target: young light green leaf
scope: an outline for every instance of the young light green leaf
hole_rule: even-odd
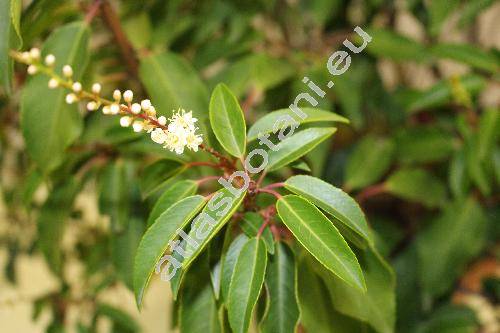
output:
[[[280,217],[299,242],[323,265],[348,284],[354,286],[362,291],[366,290],[364,279],[358,262],[354,254],[342,236],[332,223],[321,212],[321,211],[308,201],[295,195],[288,195],[281,198],[277,201],[277,210]]]
[[[195,215],[196,215],[206,202],[203,196],[195,195],[186,198],[174,204],[156,219],[155,223],[148,228],[140,243],[135,257],[134,272],[134,286],[136,301],[139,308],[141,307],[144,294],[152,274],[159,260],[169,245],[169,241],[173,241],[177,236],[177,230],[184,228]]]
[[[269,159],[266,169],[268,171],[273,171],[285,166],[306,154],[316,147],[317,145],[325,140],[335,133],[336,128],[309,128],[286,138],[276,145],[276,151],[272,150],[268,151]]]
[[[297,116],[289,109],[282,109],[270,112],[255,122],[248,131],[247,138],[249,142],[257,139],[260,134],[268,134],[273,132],[277,132],[280,128],[275,128],[275,124],[290,123],[292,118],[298,124],[303,124],[321,122],[332,122],[349,123],[349,120],[335,113],[329,111],[313,108],[304,107],[300,109],[308,116],[303,119]]]
[[[351,190],[356,190],[372,184],[379,180],[390,167],[394,153],[394,143],[388,139],[371,136],[365,136],[357,145],[349,157],[346,164],[345,171],[345,187]]]
[[[68,92],[63,89],[51,89],[47,86],[48,78],[43,75],[37,75],[29,80],[23,91],[21,99],[21,125],[27,149],[31,157],[44,172],[52,171],[62,162],[66,148],[81,134],[83,124],[77,105],[68,105],[65,101],[65,94]],[[75,22],[64,26],[53,32],[44,44],[42,54],[54,54],[58,60],[55,68],[55,72],[60,72],[63,65],[67,64],[71,65],[74,71],[74,79],[79,80],[87,63],[87,50],[89,35],[89,30],[87,24],[80,22]]]
[[[271,257],[266,275],[266,284],[269,294],[269,308],[261,324],[261,329],[263,333],[294,333],[299,317],[299,311],[295,294],[296,274],[295,260],[292,252],[288,246],[282,242],[278,242],[276,248],[275,254]]]
[[[245,234],[239,234],[233,241],[230,245],[227,251],[223,256],[221,271],[221,290],[223,298],[227,303],[228,297],[230,284],[235,265],[239,255],[243,246],[249,239]]]
[[[22,42],[19,24],[22,5],[22,0],[4,0],[0,2],[0,85],[4,88],[7,93],[11,93],[11,86],[13,65],[12,60],[9,55],[9,51],[13,49],[20,49]]]
[[[479,69],[493,73],[497,73],[500,69],[498,58],[493,54],[481,49],[477,45],[461,44],[438,44],[431,48],[430,52],[437,57],[455,60]]]
[[[406,61],[410,60],[419,62],[423,62],[430,59],[429,55],[425,47],[418,42],[389,30],[383,29],[367,29],[367,33],[372,37],[372,42],[369,43],[366,48],[368,52],[378,57],[382,57],[392,59],[398,61]]]
[[[292,192],[305,198],[325,211],[360,236],[370,243],[372,242],[369,229],[364,215],[356,201],[340,189],[315,177],[304,175],[290,177],[285,183],[285,188]]]
[[[167,159],[163,159],[155,162],[145,167],[139,180],[140,180],[139,184],[143,197],[146,197],[153,193],[157,190],[167,181],[171,178],[185,170],[185,166],[181,162],[173,160]]]
[[[210,101],[209,112],[211,127],[218,141],[227,152],[236,157],[243,157],[246,149],[246,126],[243,112],[236,98],[226,85],[220,84],[214,89]]]
[[[245,234],[249,237],[256,237],[260,228],[264,221],[260,214],[253,212],[248,212],[244,214],[243,218],[240,222],[240,226]],[[269,228],[267,226],[262,233],[261,236],[266,246],[267,250],[271,255],[274,254],[275,249],[274,248],[274,241],[273,236]]]
[[[195,194],[198,188],[197,183],[191,180],[185,180],[177,182],[170,187],[159,197],[154,206],[148,218],[147,224],[148,226],[152,225],[159,216],[176,202],[187,197]]]
[[[229,322],[234,333],[246,333],[248,330],[252,313],[263,285],[267,262],[267,254],[265,246],[262,240],[258,238],[251,238],[243,247],[238,257],[231,281],[228,298],[228,306]]]
[[[384,186],[387,192],[407,200],[418,202],[430,208],[441,206],[446,200],[446,189],[443,183],[436,177],[422,169],[402,169],[397,171],[387,179]]]

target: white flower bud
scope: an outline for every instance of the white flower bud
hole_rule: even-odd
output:
[[[30,57],[34,60],[38,60],[40,57],[40,50],[37,48],[32,48],[29,52]]]
[[[133,98],[133,92],[130,90],[126,90],[123,95],[124,100],[128,103],[132,102]]]
[[[63,75],[67,78],[68,78],[72,77],[73,73],[73,71],[72,67],[68,65],[64,65],[62,71],[63,71]]]
[[[156,111],[155,107],[151,105],[146,112],[148,115],[153,117],[156,116]]]
[[[104,105],[106,106],[103,106],[102,111],[103,114],[108,115],[110,114],[110,107],[108,105]]]
[[[38,70],[36,66],[35,65],[31,65],[29,66],[28,66],[27,70],[28,74],[32,75],[36,74]]]
[[[65,99],[67,104],[73,104],[76,100],[77,102],[77,98],[75,94],[74,93],[71,93],[67,94]]]
[[[95,83],[93,84],[91,89],[94,94],[99,94],[101,91],[101,85],[99,83]]]
[[[45,58],[45,64],[50,67],[51,65],[52,67],[55,63],[56,58],[55,57],[53,54],[48,54]]]
[[[141,121],[134,121],[133,125],[132,125],[134,132],[141,132],[143,130],[144,126],[143,122]]]
[[[166,117],[162,116],[161,115],[158,119],[158,123],[163,126],[165,126],[167,122],[167,121]]]
[[[132,104],[131,108],[131,112],[135,114],[139,114],[141,112],[141,108],[140,104],[136,103]]]
[[[128,116],[124,116],[120,118],[120,125],[123,127],[129,127],[131,124],[133,119],[131,118],[133,117]]]
[[[120,90],[114,90],[113,95],[113,99],[116,101],[120,101],[122,96]]]
[[[117,104],[115,103],[110,105],[110,114],[111,114],[115,115],[119,113],[120,109],[120,106]]]
[[[72,86],[72,90],[76,93],[80,93],[82,90],[82,86],[80,82],[74,82]]]
[[[95,111],[98,107],[97,108],[97,103],[95,101],[91,101],[87,103],[87,110],[91,111]]]
[[[151,106],[152,106],[150,100],[148,99],[146,99],[141,101],[141,106],[144,111],[148,111]]]
[[[51,78],[48,83],[48,87],[52,89],[53,89],[59,86],[59,82],[55,78]]]

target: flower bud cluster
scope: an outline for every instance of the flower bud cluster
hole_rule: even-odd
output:
[[[102,88],[98,82],[93,84],[90,92],[85,90],[80,82],[73,80],[74,71],[70,65],[63,65],[61,76],[55,73],[54,68],[57,58],[51,54],[46,55],[42,62],[40,49],[34,48],[26,52],[13,52],[12,56],[18,61],[28,65],[27,73],[31,75],[42,72],[49,76],[48,86],[51,90],[60,87],[66,88],[71,91],[65,97],[66,103],[71,104],[85,100],[87,111],[96,111],[100,109],[104,115],[121,115],[119,123],[123,127],[132,127],[135,133],[145,131],[150,134],[153,141],[178,154],[182,154],[186,147],[191,150],[197,151],[203,140],[200,134],[195,133],[199,129],[195,125],[197,119],[192,116],[192,111],[187,112],[183,109],[179,109],[168,121],[164,116],[157,117],[157,112],[150,100],[146,99],[139,102],[134,102],[134,93],[130,90],[123,91],[114,90],[111,101],[100,96]]]

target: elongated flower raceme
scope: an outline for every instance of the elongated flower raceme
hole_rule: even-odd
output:
[[[193,117],[192,111],[186,112],[183,108],[173,112],[172,117],[168,119],[163,116],[158,116],[155,108],[147,98],[139,103],[134,102],[134,94],[130,89],[123,92],[119,90],[114,90],[111,101],[100,96],[102,86],[98,83],[94,83],[89,91],[84,90],[81,83],[73,80],[73,68],[69,65],[63,65],[61,75],[57,74],[54,69],[56,57],[50,53],[42,60],[40,49],[34,48],[27,52],[20,52],[12,51],[11,56],[17,61],[28,65],[27,73],[31,75],[43,73],[49,76],[48,87],[52,89],[60,87],[71,90],[64,99],[69,104],[85,101],[87,110],[91,112],[99,110],[106,115],[121,115],[119,122],[122,127],[131,127],[136,133],[145,131],[150,134],[152,141],[178,154],[182,154],[186,148],[196,152],[203,141],[201,134],[197,134],[198,127],[196,125],[197,119]]]

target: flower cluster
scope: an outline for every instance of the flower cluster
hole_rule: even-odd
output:
[[[96,111],[100,109],[104,115],[121,115],[120,122],[121,127],[132,127],[135,132],[145,131],[150,134],[153,141],[178,154],[182,154],[186,147],[196,152],[203,141],[201,135],[195,132],[199,129],[195,125],[197,119],[192,116],[192,111],[187,112],[183,109],[179,109],[168,121],[164,116],[157,117],[156,109],[147,98],[139,103],[133,103],[134,94],[130,89],[122,93],[119,89],[114,91],[111,100],[100,97],[102,86],[98,83],[93,84],[90,92],[84,90],[81,83],[73,80],[73,68],[69,65],[63,65],[62,70],[62,76],[55,73],[54,68],[56,60],[55,56],[51,54],[46,55],[42,63],[40,50],[34,47],[28,52],[12,52],[12,56],[18,61],[28,65],[27,71],[31,76],[41,71],[49,76],[48,87],[52,89],[62,87],[72,91],[66,95],[65,101],[69,104],[81,101],[86,101],[86,107],[88,111]]]

